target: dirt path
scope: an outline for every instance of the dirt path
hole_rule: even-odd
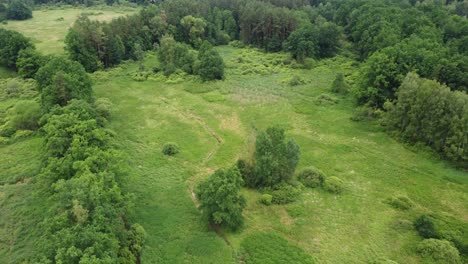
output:
[[[208,134],[215,139],[216,143],[210,151],[204,158],[201,164],[200,171],[196,174],[188,179],[188,189],[191,198],[196,208],[198,209],[200,204],[196,197],[196,195],[194,191],[196,180],[202,176],[205,176],[213,173],[213,169],[205,166],[208,161],[216,154],[220,147],[223,143],[223,139],[205,122],[203,118],[190,111],[184,111],[179,109],[171,104],[167,98],[162,98],[163,102],[164,102],[176,111],[184,116],[196,121],[200,125],[201,125]],[[210,224],[210,228],[221,238],[223,239],[228,246],[232,247],[232,245],[219,226]]]

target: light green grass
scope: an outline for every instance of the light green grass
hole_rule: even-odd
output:
[[[319,62],[312,70],[295,70],[285,66],[271,65],[266,58],[275,57],[281,61],[285,55],[266,55],[252,50],[221,47],[220,51],[227,63],[226,81],[203,83],[191,77],[176,84],[169,84],[161,75],[144,82],[133,82],[130,77],[139,67],[131,62],[108,72],[97,73],[95,89],[98,96],[107,97],[114,103],[113,118],[109,126],[117,132],[119,147],[127,154],[131,169],[127,188],[137,195],[135,219],[149,232],[142,259],[144,263],[217,263],[238,261],[231,255],[239,250],[241,242],[246,236],[259,232],[273,232],[278,233],[316,258],[319,263],[364,263],[383,257],[403,263],[417,263],[421,261],[413,249],[419,238],[410,223],[418,213],[432,211],[443,212],[464,220],[468,220],[468,175],[425,153],[416,152],[397,142],[384,133],[375,124],[351,122],[354,106],[351,99],[338,96],[338,105],[322,106],[315,104],[316,97],[328,92],[337,71],[352,74],[351,62],[342,57]],[[290,205],[266,207],[258,203],[259,194],[251,190],[243,190],[249,202],[245,211],[246,225],[237,233],[226,233],[232,247],[209,231],[191,200],[190,188],[195,182],[206,177],[216,168],[232,165],[238,157],[250,151],[256,129],[263,129],[277,123],[287,129],[287,134],[299,143],[302,154],[299,168],[314,165],[330,176],[337,176],[345,181],[345,191],[339,197],[319,190],[305,190],[300,200]],[[385,199],[396,195],[406,195],[417,204],[410,212],[398,211],[385,203]],[[161,146],[168,141],[178,143],[182,152],[172,159],[161,155]],[[304,85],[290,86],[284,81],[296,74],[306,81]],[[148,56],[144,63],[149,68],[157,63],[155,56]],[[265,67],[264,71],[243,72],[261,64]],[[212,132],[223,140],[218,148]],[[237,62],[240,56],[248,57],[251,62]],[[209,160],[204,161],[213,150],[217,150]]]
[[[67,31],[73,24],[78,16],[83,13],[88,13],[90,18],[102,21],[109,21],[120,16],[134,13],[137,9],[119,8],[112,9],[108,8],[99,9],[97,8],[66,8],[58,9],[42,9],[33,11],[33,18],[25,21],[8,21],[8,25],[0,25],[2,27],[18,31],[22,33],[26,36],[32,39],[37,49],[45,54],[49,54],[64,53],[64,41]]]

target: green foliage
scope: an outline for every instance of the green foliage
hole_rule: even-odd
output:
[[[24,78],[34,78],[34,77],[36,73],[39,69],[41,67],[44,65],[45,60],[41,54],[33,48],[22,49],[18,54],[18,58],[16,64],[17,69],[20,76]]]
[[[346,82],[342,73],[338,73],[336,76],[336,77],[332,84],[331,91],[334,93],[341,94],[345,94],[349,90],[349,86]]]
[[[413,201],[411,201],[408,197],[404,196],[399,196],[395,197],[392,197],[387,199],[386,202],[390,205],[396,209],[405,210],[407,210],[413,207],[414,205]]]
[[[250,188],[252,188],[256,187],[257,180],[256,178],[255,171],[255,167],[249,162],[245,160],[241,159],[239,159],[236,163],[236,165],[240,173],[243,180],[244,185]]]
[[[166,35],[161,39],[159,51],[159,58],[165,75],[168,76],[176,71],[176,69],[181,69],[189,74],[193,72],[194,57],[187,46],[187,45],[180,43],[176,42],[172,36]]]
[[[278,264],[282,263],[301,264],[310,264],[315,263],[314,259],[300,248],[292,244],[285,239],[278,235],[273,233],[254,233],[244,238],[241,243],[241,246],[244,252],[243,258],[247,264]]]
[[[299,161],[300,152],[299,147],[293,140],[286,141],[284,129],[277,127],[271,127],[264,131],[260,132],[257,136],[255,146],[255,151],[254,155],[255,161],[255,169],[256,181],[255,186],[269,186],[271,187],[285,181],[289,181],[292,177]]]
[[[291,203],[297,200],[301,194],[302,190],[301,186],[295,186],[283,182],[283,183],[278,184],[273,187],[264,188],[263,192],[266,192],[272,196],[272,203],[277,204],[286,204]]]
[[[66,105],[71,99],[81,99],[87,101],[91,101],[92,95],[91,81],[84,69],[78,62],[72,61],[64,57],[54,56],[46,62],[44,66],[39,69],[36,75],[38,86],[41,93],[42,104],[44,108],[49,109],[56,104],[62,106]]]
[[[344,187],[343,185],[344,185],[342,180],[334,176],[330,176],[332,177],[327,178],[324,185],[324,189],[330,193],[339,194],[343,191]]]
[[[418,244],[417,249],[418,253],[425,258],[430,260],[435,263],[439,263],[456,264],[462,263],[459,254],[458,250],[448,241],[444,240],[432,239],[425,239]]]
[[[193,47],[198,48],[202,44],[204,35],[205,35],[205,31],[206,23],[203,18],[193,17],[192,15],[188,15],[188,16],[183,17],[180,22],[181,27],[182,25],[183,31],[183,35],[184,41],[191,44]]]
[[[196,72],[204,81],[215,80],[219,80],[223,79],[224,75],[224,62],[222,58],[217,51],[213,48],[209,42],[204,41],[199,51],[198,57],[199,63],[197,64],[197,68]]]
[[[40,241],[41,252],[37,260],[47,263],[54,261],[62,263],[87,263],[91,262],[104,263],[133,263],[140,255],[145,235],[143,228],[136,224],[130,226],[126,218],[128,207],[128,199],[121,190],[116,179],[123,174],[122,169],[118,164],[122,163],[119,153],[110,147],[110,134],[100,126],[96,120],[97,114],[92,105],[82,100],[72,100],[66,107],[55,107],[44,119],[46,162],[40,176],[41,185],[46,187],[51,194],[55,206],[50,209],[50,215],[43,221],[44,232]]]
[[[178,154],[180,151],[180,150],[179,146],[175,143],[169,142],[170,143],[166,143],[163,145],[162,152],[164,155],[171,156]]]
[[[415,228],[422,237],[427,238],[443,239],[452,242],[462,255],[468,255],[468,237],[466,233],[467,227],[468,229],[468,224],[462,221],[452,217],[443,215],[438,215],[432,214],[428,215],[424,214],[417,218],[413,223]]]
[[[21,50],[29,48],[33,48],[33,45],[29,39],[25,37],[21,34],[15,31],[7,30],[0,27],[0,64],[7,67],[12,69],[16,69],[16,65],[18,58],[18,56]]]
[[[387,104],[386,106],[388,113],[385,120],[388,127],[391,131],[397,131],[397,135],[411,143],[421,142],[429,146],[449,159],[466,165],[468,160],[468,135],[466,132],[468,129],[468,98],[467,94],[457,91],[452,93],[449,88],[434,81],[420,78],[415,74],[407,74],[407,76],[398,91],[396,104]]]
[[[239,193],[242,185],[242,179],[238,170],[235,166],[231,168],[226,170],[219,169],[206,180],[202,182],[197,186],[196,193],[197,198],[200,202],[200,208],[210,223],[227,227],[231,229],[238,229],[243,223],[243,219],[242,212],[246,204],[244,197]]]
[[[40,105],[35,101],[32,100],[28,101],[20,101],[16,103],[10,114],[11,115],[10,124],[16,130],[34,130],[38,129],[38,122],[42,115],[42,111]]]
[[[336,24],[329,22],[324,22],[313,26],[309,24],[299,28],[290,34],[284,45],[286,51],[290,51],[292,55],[299,63],[304,63],[306,57],[323,58],[330,57],[336,54],[340,45],[341,29]]]
[[[320,94],[315,100],[315,104],[320,105],[326,106],[329,105],[333,105],[338,103],[338,99],[329,95],[330,94]]]
[[[23,1],[19,0],[14,0],[9,3],[7,11],[7,18],[13,20],[23,20],[27,19],[32,18],[32,11]]]
[[[109,120],[111,117],[111,111],[112,105],[111,101],[107,98],[97,98],[94,103],[94,107],[98,116],[106,120]]]
[[[288,81],[288,84],[291,86],[296,86],[301,85],[305,83],[304,79],[303,79],[297,75],[292,76]]]
[[[297,179],[306,187],[310,188],[314,188],[323,187],[326,179],[326,175],[321,171],[318,169],[314,167],[309,167],[304,169],[298,174]]]
[[[271,205],[273,200],[273,196],[269,194],[262,194],[262,195],[259,201],[261,201],[259,202],[265,205]]]
[[[434,219],[432,216],[426,215],[421,215],[421,216],[417,218],[414,222],[414,226],[415,228],[422,237],[427,238],[437,238],[438,236],[435,229]]]

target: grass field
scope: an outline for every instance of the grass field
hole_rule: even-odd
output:
[[[109,126],[118,132],[119,147],[127,154],[131,168],[128,188],[137,195],[136,220],[143,224],[149,235],[143,255],[143,263],[164,262],[219,263],[221,259],[235,261],[235,253],[246,236],[260,232],[271,232],[279,234],[311,255],[320,263],[364,263],[383,257],[403,263],[419,263],[414,247],[420,239],[409,223],[421,212],[443,212],[468,221],[468,174],[456,170],[427,154],[413,151],[389,137],[376,125],[350,121],[354,109],[353,100],[340,96],[336,105],[316,105],[317,96],[327,93],[337,71],[350,74],[353,70],[351,61],[341,58],[323,61],[310,70],[295,70],[274,64],[285,55],[266,55],[250,49],[219,48],[227,64],[226,81],[204,83],[192,78],[172,78],[168,80],[158,75],[144,82],[135,82],[130,77],[139,67],[130,63],[104,73],[97,73],[95,89],[98,96],[109,97],[114,104],[113,119]],[[207,229],[191,200],[190,190],[194,182],[208,176],[213,170],[233,164],[238,157],[249,151],[256,129],[263,129],[274,124],[280,125],[300,144],[302,155],[300,167],[314,165],[330,176],[338,176],[346,182],[345,193],[337,196],[322,191],[312,190],[306,191],[298,202],[289,205],[264,207],[257,202],[260,195],[256,191],[244,190],[248,203],[245,228],[239,232],[225,234],[230,242],[231,247]],[[383,201],[395,195],[406,195],[417,204],[408,213],[394,209]],[[182,153],[174,158],[167,158],[161,154],[161,146],[168,141],[179,143]],[[304,80],[306,84],[289,87],[288,80],[295,75]],[[145,61],[147,69],[158,63],[156,58],[150,54]]]
[[[143,252],[142,263],[238,263],[240,248],[252,237],[270,237],[261,234],[275,234],[314,257],[317,263],[368,263],[381,258],[391,259],[400,263],[421,263],[414,247],[420,239],[410,222],[422,212],[436,212],[450,215],[468,222],[468,174],[455,169],[430,154],[407,147],[386,135],[377,124],[351,121],[355,108],[351,96],[333,96],[329,91],[336,74],[341,71],[352,81],[355,68],[353,61],[340,57],[317,62],[308,70],[281,65],[288,55],[282,54],[265,54],[252,49],[240,49],[224,46],[218,48],[226,63],[226,80],[204,83],[192,76],[177,75],[167,78],[159,74],[151,76],[144,82],[133,81],[132,76],[139,68],[138,64],[129,62],[110,70],[93,74],[96,97],[107,97],[113,102],[112,119],[108,126],[117,133],[115,143],[125,154],[129,165],[128,178],[123,185],[125,189],[135,194],[134,220],[143,225],[148,235]],[[236,232],[224,232],[221,236],[210,230],[192,200],[192,187],[200,180],[205,178],[216,169],[232,165],[240,157],[251,151],[256,131],[272,125],[279,125],[286,129],[288,136],[294,138],[301,148],[300,169],[313,164],[330,176],[337,176],[345,181],[345,191],[339,196],[319,190],[306,190],[297,202],[287,205],[264,206],[257,202],[261,195],[256,191],[243,189],[247,202],[244,228]],[[35,236],[32,228],[44,205],[40,199],[31,199],[33,182],[25,180],[15,184],[3,184],[0,189],[0,264],[30,256]],[[0,183],[13,182],[35,175],[40,157],[41,137],[33,137],[7,145],[0,145]],[[51,53],[60,52],[66,29],[41,32],[41,39],[56,38],[47,45],[38,44],[40,50]],[[384,202],[387,198],[404,194],[416,204],[410,211],[396,210]],[[34,29],[54,25],[54,18],[44,22],[32,19],[15,24],[28,36],[35,37]],[[161,154],[162,144],[175,141],[181,148],[181,153],[172,158]],[[148,70],[159,63],[154,53],[147,53],[144,64]],[[54,10],[56,17],[76,16],[81,10]],[[322,93],[336,98],[337,104],[319,103]],[[302,80],[302,85],[290,86],[290,80],[295,77]]]
[[[61,9],[45,9],[35,10],[33,13],[33,18],[27,21],[8,21],[8,25],[0,25],[2,27],[18,31],[31,38],[36,46],[36,48],[45,54],[62,53],[64,52],[64,40],[69,27],[71,27],[78,16],[85,13],[89,15],[90,19],[94,19],[102,21],[108,21],[119,16],[135,13],[134,9],[117,8],[110,10],[110,8],[97,9],[87,8],[75,9],[77,8],[63,8]]]

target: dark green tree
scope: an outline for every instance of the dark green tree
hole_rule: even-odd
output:
[[[19,0],[14,0],[8,5],[7,14],[7,18],[13,20],[25,20],[31,18],[32,18],[32,12],[30,8],[23,2]]]
[[[56,104],[63,106],[67,104],[70,99],[81,99],[87,101],[91,101],[92,95],[91,81],[82,65],[77,62],[59,56],[51,58],[44,66],[40,68],[36,74],[36,79],[41,95],[42,103],[45,108],[48,109]]]
[[[45,59],[38,51],[33,48],[27,48],[22,50],[21,50],[18,55],[18,59],[17,60],[16,65],[18,72],[19,75],[24,78],[34,78],[35,74],[44,63]]]
[[[243,182],[240,173],[236,167],[224,170],[222,169],[218,170],[206,180],[202,182],[197,186],[196,193],[197,198],[200,202],[200,208],[211,224],[219,225],[227,227],[231,229],[236,229],[242,225],[243,221],[242,212],[246,204],[244,197],[239,193]]]
[[[286,182],[290,180],[294,174],[297,165],[299,161],[300,153],[299,146],[292,140],[286,140],[284,129],[277,127],[270,127],[265,131],[259,133],[256,139],[254,156],[255,164],[255,173],[257,181],[256,186],[259,187],[267,186],[272,187],[282,182]]]
[[[18,57],[20,51],[27,48],[33,48],[33,44],[31,43],[30,39],[15,31],[0,28],[0,64],[12,69],[16,69],[16,64]]]
[[[199,51],[198,58],[199,62],[197,66],[197,72],[204,81],[206,81],[218,79],[218,80],[223,79],[224,75],[224,62],[222,58],[219,54],[211,45],[208,41],[204,41]]]

